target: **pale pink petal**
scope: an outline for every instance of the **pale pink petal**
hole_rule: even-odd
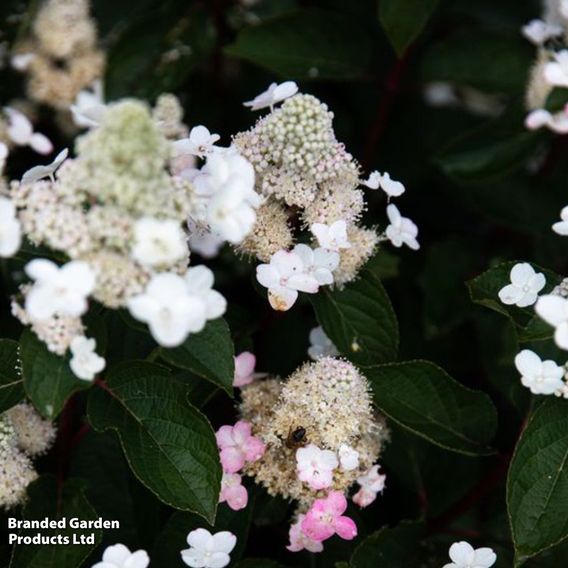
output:
[[[217,444],[220,449],[227,447],[231,447],[235,445],[235,441],[233,435],[233,426],[225,425],[220,427],[216,434],[216,438]]]
[[[341,516],[335,519],[334,527],[337,534],[342,538],[346,540],[351,540],[357,536],[357,528],[355,522],[350,518],[345,516]]]
[[[220,451],[220,458],[222,466],[224,471],[228,473],[235,473],[239,471],[245,464],[245,457],[242,451],[237,448],[226,447]]]
[[[250,462],[256,461],[262,457],[265,451],[265,445],[260,439],[255,437],[251,437],[246,443],[245,450],[245,459]]]

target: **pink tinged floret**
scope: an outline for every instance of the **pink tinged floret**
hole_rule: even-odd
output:
[[[235,357],[235,374],[233,384],[236,387],[240,387],[251,383],[254,379],[254,373],[256,362],[256,358],[254,354],[246,351]]]
[[[305,535],[302,531],[301,525],[306,515],[299,515],[297,522],[291,525],[289,532],[290,543],[286,548],[292,552],[298,552],[305,549],[310,552],[317,553],[323,551],[323,544],[319,541],[314,540]]]
[[[229,473],[224,473],[223,476],[221,490],[219,498],[219,503],[226,502],[231,509],[237,511],[246,507],[248,502],[248,493],[246,489],[242,484],[242,480],[241,475]]]
[[[243,421],[239,421],[233,426],[223,426],[217,431],[216,436],[218,446],[220,450],[220,459],[225,473],[236,473],[244,466],[246,462],[252,462],[261,458],[265,450],[265,444],[258,438],[252,436],[250,423]]]
[[[316,499],[301,524],[301,529],[304,535],[311,539],[320,542],[326,540],[335,534],[346,540],[351,540],[357,536],[357,527],[353,520],[348,517],[343,515],[347,507],[347,501],[342,493],[337,491],[333,491],[324,499]]]

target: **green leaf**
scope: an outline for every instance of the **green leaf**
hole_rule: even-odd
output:
[[[0,339],[0,413],[14,406],[24,398],[23,380],[18,369],[18,342],[7,339]]]
[[[487,445],[492,439],[495,433],[497,421],[495,408],[486,394],[465,387],[453,379],[442,369],[433,363],[425,361],[411,361],[369,367],[363,370],[371,385],[376,405],[385,415],[409,430],[433,443],[452,451],[470,455],[481,455],[491,453]]]
[[[184,3],[160,2],[146,9],[139,6],[148,0],[141,0],[136,7],[138,12],[135,16],[126,17],[118,40],[113,43],[109,52],[107,72],[105,78],[106,98],[112,100],[126,96],[137,96],[150,99],[157,97],[160,93],[177,91],[199,63],[209,56],[215,46],[215,36],[214,29],[207,12]]]
[[[107,532],[104,544],[108,545],[120,542],[134,550],[147,546],[148,538],[153,538],[161,526],[159,515],[161,504],[131,473],[116,433],[111,431],[100,433],[91,430],[84,437],[74,451],[70,469],[70,475],[84,480],[89,484],[85,492],[88,499],[101,517],[119,521],[120,527]]]
[[[517,565],[521,564],[524,560],[564,540],[568,535],[568,517],[565,512],[568,501],[568,417],[565,400],[549,397],[539,407],[532,416],[518,443],[510,466],[507,483],[507,502],[512,534],[516,553]]]
[[[161,355],[164,360],[173,365],[183,369],[188,370],[222,388],[231,396],[233,395],[234,363],[234,350],[229,327],[223,319],[218,319],[208,322],[204,330],[197,334],[191,334],[181,346],[171,349],[161,349]]]
[[[514,305],[507,305],[502,303],[498,296],[499,291],[510,282],[510,271],[518,262],[513,261],[504,263],[491,268],[467,283],[472,301],[489,308],[507,317],[514,325],[519,341],[525,342],[552,338],[554,330],[540,318],[535,315],[534,306],[520,308]],[[561,277],[554,273],[531,263],[535,271],[544,273],[546,280],[546,285],[541,293],[548,293],[561,282]]]
[[[100,431],[111,429],[116,430],[131,468],[140,481],[167,504],[179,509],[193,511],[212,522],[215,517],[221,478],[221,470],[218,451],[213,430],[205,417],[188,402],[188,393],[185,385],[174,378],[167,369],[154,364],[142,362],[131,362],[118,365],[108,376],[105,388],[97,388],[91,392],[88,403],[87,413],[91,426]]]
[[[353,21],[347,14],[340,14],[314,9],[307,9],[273,18],[247,28],[240,32],[235,43],[225,48],[227,54],[248,60],[288,79],[307,79],[316,77],[320,79],[349,80],[364,78],[369,75],[371,54],[373,45],[370,35],[358,20]]]
[[[425,81],[448,81],[455,85],[471,87],[485,91],[517,95],[524,91],[528,72],[534,57],[533,48],[518,34],[508,35],[471,29],[461,25],[457,32],[448,37],[444,36],[442,40],[425,53],[422,62],[422,76]],[[472,46],[475,46],[475,57],[471,57]]]
[[[565,108],[568,103],[568,89],[564,88],[554,88],[547,98],[545,104],[545,109],[551,112],[556,112],[560,111]]]
[[[189,547],[186,540],[188,533],[198,528],[203,528],[203,520],[196,515],[184,512],[175,512],[168,521],[156,541],[151,557],[157,566],[165,566],[169,568],[182,567],[186,566],[181,559],[180,551]],[[246,546],[254,503],[250,499],[247,507],[239,511],[234,511],[229,508],[226,503],[220,505],[214,527],[205,527],[213,533],[224,531],[231,531],[237,538],[237,543],[231,554],[231,561],[234,562],[240,559]]]
[[[67,543],[51,544],[21,544],[14,547],[9,568],[77,568],[101,540],[101,530],[70,528],[69,521],[73,518],[86,521],[93,521],[98,518],[96,513],[84,495],[84,483],[78,479],[70,479],[60,488],[56,479],[52,476],[43,476],[31,484],[28,488],[29,499],[23,509],[23,519],[28,520],[42,520],[46,518],[53,520],[64,520],[67,528],[47,529],[21,529],[18,535],[32,537],[40,533],[45,536],[68,539]],[[85,543],[73,542],[74,535],[76,539],[90,539]]]
[[[326,289],[318,294],[310,297],[318,320],[341,354],[348,358],[357,365],[366,366],[396,360],[398,347],[398,325],[392,306],[379,278],[370,269],[364,269],[355,282],[347,284],[344,289],[331,291]]]
[[[420,524],[404,522],[393,528],[385,527],[367,537],[358,545],[353,554],[350,561],[351,568],[394,568],[399,568],[403,566],[414,566],[419,565],[418,558],[420,551],[419,540],[424,529]]]
[[[379,5],[379,18],[383,28],[395,50],[399,56],[403,55],[406,50],[409,46],[422,32],[436,8],[438,4],[438,0],[380,0]]]
[[[61,411],[66,401],[74,392],[85,389],[91,386],[90,382],[78,379],[70,369],[68,357],[62,357],[50,352],[44,343],[40,341],[32,331],[26,329],[23,333],[20,340],[20,346],[24,384],[25,391],[37,409],[45,418],[54,419]]]
[[[462,183],[480,182],[502,178],[515,171],[525,167],[527,161],[534,153],[543,140],[543,133],[525,130],[524,123],[525,110],[517,104],[512,104],[502,116],[485,122],[482,125],[460,134],[446,145],[441,153],[434,158],[436,162],[447,176],[456,181]]]

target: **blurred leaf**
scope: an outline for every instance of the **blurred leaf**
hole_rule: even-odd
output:
[[[204,527],[203,520],[195,514],[184,512],[175,512],[170,518],[157,539],[151,556],[152,560],[156,565],[171,568],[186,566],[181,557],[180,552],[189,547],[186,540],[188,533],[198,528],[206,528],[212,533],[223,531],[231,531],[237,538],[237,543],[231,554],[231,563],[239,560],[243,553],[246,545],[254,505],[253,500],[249,500],[247,507],[239,511],[233,511],[224,503],[219,505],[217,517],[213,526]]]
[[[70,369],[68,357],[58,355],[50,352],[44,343],[38,339],[32,331],[25,329],[20,340],[20,346],[24,384],[25,391],[37,409],[45,418],[53,419],[59,415],[66,401],[74,392],[85,389],[91,386],[91,382],[78,379]]]
[[[312,78],[342,80],[347,81],[368,77],[371,71],[370,65],[373,46],[372,38],[360,21],[347,16],[316,9],[306,9],[270,19],[259,24],[248,27],[240,32],[235,43],[225,48],[226,53],[255,63],[287,79],[308,79]]]
[[[534,306],[529,306],[525,308],[520,308],[514,305],[507,305],[502,303],[497,295],[504,286],[510,284],[510,271],[517,262],[512,261],[500,264],[490,269],[468,282],[471,299],[475,302],[507,316],[514,325],[520,342],[549,339],[553,336],[553,328],[547,324],[540,318],[535,315]],[[560,283],[561,278],[552,272],[531,263],[535,271],[544,273],[546,280],[546,285],[541,294],[551,292],[554,287]]]
[[[546,100],[544,108],[551,112],[556,112],[560,111],[565,108],[568,103],[568,89],[564,88],[554,88],[548,96]]]
[[[42,520],[46,518],[53,520],[65,519],[67,528],[43,529],[39,531],[42,535],[69,539],[68,543],[50,544],[37,544],[15,545],[9,568],[77,568],[101,540],[101,530],[69,528],[70,518],[92,521],[98,518],[96,513],[84,495],[84,483],[78,479],[69,479],[60,490],[55,478],[51,476],[42,476],[28,487],[29,499],[23,510],[23,517],[27,520]],[[92,544],[73,543],[74,534],[77,539],[93,536]],[[34,536],[39,533],[37,529],[22,530],[18,533],[22,536]]]
[[[209,56],[215,46],[215,35],[207,13],[189,3],[180,3],[163,1],[149,9],[139,11],[136,17],[126,20],[126,29],[122,31],[117,42],[111,46],[105,80],[106,96],[111,100],[127,96],[135,96],[152,99],[161,93],[177,90],[198,64]]]
[[[420,564],[418,557],[420,553],[419,540],[423,531],[421,524],[404,522],[393,528],[385,527],[369,536],[358,545],[353,554],[350,561],[351,568],[399,568],[403,566],[412,566]]]
[[[223,389],[231,396],[233,395],[234,363],[234,350],[229,327],[223,319],[219,318],[208,322],[204,330],[196,334],[191,334],[181,346],[170,349],[161,348],[161,355],[165,361],[173,365],[191,372],[210,381]]]
[[[568,517],[566,513],[566,503],[568,503],[568,472],[566,465],[568,458],[568,416],[564,400],[549,396],[533,414],[517,445],[509,470],[507,485],[507,501],[512,533],[516,554],[516,566],[520,566],[526,559],[564,540],[568,535]]]
[[[497,422],[496,411],[489,397],[484,393],[467,388],[450,377],[444,370],[432,363],[425,361],[400,362],[364,368],[364,372],[370,382],[376,406],[388,417],[407,429],[433,443],[449,450],[469,455],[482,455],[492,453],[488,446],[495,433]]]
[[[379,0],[379,19],[391,43],[399,56],[403,55],[406,50],[409,46],[422,32],[436,8],[438,4],[438,0]]]
[[[324,290],[310,298],[320,324],[341,353],[357,365],[364,366],[396,360],[398,345],[398,325],[392,306],[379,278],[370,269],[364,269],[359,275],[356,281],[348,284],[341,290]]]
[[[86,495],[100,517],[119,521],[120,527],[104,535],[106,545],[121,542],[133,550],[147,547],[148,537],[153,537],[159,526],[159,502],[131,473],[118,439],[114,432],[99,433],[91,431],[87,433],[73,453],[73,458],[70,469],[71,476],[79,477],[87,481]]]
[[[18,359],[18,342],[7,339],[0,339],[0,413],[14,406],[24,398],[23,380],[20,375]]]
[[[524,168],[528,159],[533,155],[543,139],[542,132],[527,131],[523,126],[524,115],[516,107],[512,107],[506,114],[499,118],[488,121],[482,125],[460,135],[449,143],[435,160],[447,176],[458,182],[479,182],[502,177],[519,168]]]
[[[425,53],[422,62],[422,73],[424,81],[446,81],[459,86],[469,86],[484,91],[509,93],[515,95],[524,92],[528,72],[534,56],[533,49],[522,39],[520,32],[510,36],[461,27],[462,28],[449,37],[445,37]],[[475,57],[472,57],[472,46],[475,46]]]
[[[88,403],[87,415],[92,426],[99,431],[110,429],[116,430],[129,463],[136,476],[165,503],[179,509],[193,511],[210,521],[214,519],[217,506],[221,475],[218,451],[213,431],[208,421],[199,411],[189,404],[185,385],[172,377],[167,369],[154,364],[139,362],[126,362],[115,367],[108,376],[105,388],[98,388],[92,391]]]

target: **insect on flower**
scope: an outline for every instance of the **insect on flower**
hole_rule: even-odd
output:
[[[285,443],[286,447],[290,449],[296,449],[305,446],[309,441],[306,435],[306,430],[303,426],[299,426],[292,430],[291,426],[287,437]]]

